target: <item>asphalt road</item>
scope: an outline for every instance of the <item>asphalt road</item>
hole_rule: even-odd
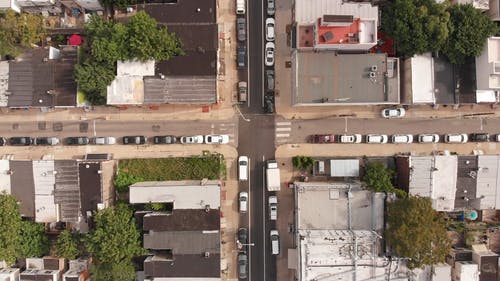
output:
[[[335,118],[331,119],[305,120],[289,120],[281,119],[276,122],[289,122],[290,124],[286,130],[281,132],[277,131],[277,140],[278,144],[289,143],[303,143],[307,142],[309,136],[313,134],[342,134],[346,133],[351,134],[357,133],[362,134],[387,134],[389,135],[397,133],[402,134],[411,134],[415,135],[423,133],[435,133],[439,134],[454,133],[464,133],[468,134],[482,132],[490,133],[491,135],[500,133],[500,119],[488,118],[482,118],[460,119],[455,118],[443,119],[382,119],[380,118],[374,119]]]

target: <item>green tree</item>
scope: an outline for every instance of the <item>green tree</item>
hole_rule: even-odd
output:
[[[314,159],[312,157],[304,156],[294,156],[292,159],[292,165],[298,169],[305,171],[310,171],[313,167],[314,163]]]
[[[130,185],[134,184],[135,183],[144,181],[144,179],[140,177],[135,176],[125,172],[120,171],[114,179],[113,182],[114,186],[117,188],[118,192],[127,192]]]
[[[78,83],[79,90],[83,91],[86,95],[87,99],[94,104],[106,104],[106,96],[107,86],[111,84],[115,77],[115,69],[114,65],[110,65],[106,63],[100,63],[96,61],[90,60],[86,60],[83,64],[79,64],[75,66],[75,79]]]
[[[0,194],[0,260],[5,260],[8,265],[14,264],[18,255],[19,240],[20,236],[19,235],[22,223],[18,205],[16,199],[12,195],[8,195],[4,192]]]
[[[129,52],[128,59],[138,59],[143,61],[151,59],[154,59],[158,61],[167,60],[174,56],[183,54],[181,47],[181,42],[177,39],[173,33],[169,33],[165,26],[158,26],[157,21],[144,12],[141,11],[131,18],[127,25],[128,32],[127,45]]]
[[[443,49],[444,54],[448,57],[451,62],[457,64],[463,64],[468,57],[474,57],[480,55],[482,51],[487,38],[495,34],[498,30],[496,24],[490,20],[487,14],[483,13],[479,10],[474,8],[470,3],[465,5],[451,5],[448,10],[451,15],[451,21],[454,27]]]
[[[406,198],[395,201],[388,206],[388,226],[385,235],[388,246],[392,248],[394,252],[397,256],[409,258],[408,264],[409,268],[418,268],[427,265],[432,265],[445,262],[445,257],[449,252],[451,244],[446,232],[446,224],[443,216],[432,208],[432,204],[429,198],[415,197],[411,196]]]
[[[49,252],[49,242],[48,238],[45,233],[45,226],[42,224],[29,221],[23,221],[22,224],[20,234],[20,242],[19,253],[21,257],[41,257],[45,255]]]
[[[18,14],[12,10],[8,10],[0,13],[0,56],[10,55],[11,56],[17,56],[23,48],[30,48],[33,44],[37,44],[43,40],[46,35],[43,16],[29,13],[22,13]]]
[[[126,204],[118,204],[116,206],[101,210],[94,214],[95,229],[86,236],[85,244],[89,252],[95,260],[97,265],[108,265],[131,261],[132,257],[143,254],[145,251],[141,246],[140,237],[140,233],[136,225],[132,211]]]
[[[385,167],[381,162],[370,162],[367,166],[365,172],[365,176],[364,174],[363,180],[373,191],[378,192],[391,192],[394,188],[392,182],[394,175],[394,171]]]
[[[112,7],[114,6],[120,8],[124,8],[130,5],[135,4],[138,2],[135,0],[100,0],[101,4],[104,6]]]
[[[91,270],[92,274],[92,280],[99,281],[115,281],[117,280],[130,281],[134,280],[135,276],[135,270],[133,265],[131,261],[125,261],[115,264],[104,264],[92,266]]]
[[[91,52],[92,56],[96,61],[103,62],[109,65],[113,65],[118,60],[123,60],[128,58],[128,48],[126,40],[128,31],[126,25],[119,23],[115,23],[110,21],[106,22],[100,16],[92,16],[87,26],[87,32],[89,33]]]
[[[79,239],[78,235],[71,232],[67,230],[63,230],[59,235],[55,245],[56,252],[58,257],[64,258],[70,260],[77,258],[79,254],[79,247],[78,243]]]
[[[404,56],[408,57],[430,51],[435,51],[440,49],[444,46],[452,28],[450,21],[450,15],[446,8],[446,4],[439,4],[432,0],[395,0],[388,2],[382,13],[382,28],[390,37],[394,39],[398,53]]]

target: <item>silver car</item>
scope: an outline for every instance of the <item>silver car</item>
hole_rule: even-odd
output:
[[[96,145],[111,145],[116,144],[116,139],[113,137],[96,137],[92,138],[92,143]]]
[[[185,136],[181,137],[180,142],[183,144],[202,144],[204,141],[204,137],[201,135],[197,135],[195,136]]]
[[[239,279],[246,279],[247,277],[247,270],[248,258],[246,253],[244,252],[240,252],[238,255],[238,275]]]
[[[240,17],[238,18],[237,19],[237,33],[238,41],[240,41],[242,42],[246,40],[246,19],[241,17]]]

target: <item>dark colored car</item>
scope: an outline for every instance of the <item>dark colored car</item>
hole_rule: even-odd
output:
[[[274,79],[274,70],[266,70],[266,79],[267,91],[274,91],[275,84]]]
[[[471,141],[476,142],[488,142],[489,140],[489,134],[485,133],[473,133],[475,134],[471,134],[470,137]]]
[[[311,136],[311,142],[314,143],[334,143],[335,139],[334,135],[332,134],[317,134]]]
[[[66,138],[66,144],[69,145],[88,145],[89,143],[89,138],[85,137],[70,137]]]
[[[44,145],[48,146],[55,145],[59,144],[59,139],[55,137],[39,137],[34,139],[34,145]]]
[[[28,146],[33,144],[33,139],[29,137],[11,137],[9,140],[9,144],[15,146]]]
[[[146,137],[142,136],[126,136],[124,137],[123,138],[123,144],[134,144],[136,145],[145,144],[147,140]]]
[[[248,257],[246,253],[244,252],[240,252],[238,255],[238,275],[239,279],[246,279],[247,277],[247,273]]]
[[[242,244],[248,244],[248,232],[246,228],[239,228],[238,233],[238,241]]]
[[[177,142],[177,138],[174,136],[155,136],[153,139],[153,143],[156,144],[173,144]]]
[[[237,49],[237,67],[240,69],[242,69],[246,67],[246,63],[247,51],[246,45],[240,44]]]
[[[265,113],[274,113],[274,96],[272,95],[266,95],[264,98],[264,109]]]

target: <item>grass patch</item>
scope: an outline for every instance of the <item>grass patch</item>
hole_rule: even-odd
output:
[[[202,156],[193,157],[171,158],[137,159],[127,159],[119,161],[119,171],[114,183],[119,192],[127,192],[128,186],[134,183],[144,181],[163,181],[186,180],[200,180],[204,178],[216,180],[226,177],[226,164],[223,155],[206,153]]]
[[[84,93],[80,91],[79,92],[78,90],[77,95],[78,104],[82,104],[86,101],[86,97]]]

